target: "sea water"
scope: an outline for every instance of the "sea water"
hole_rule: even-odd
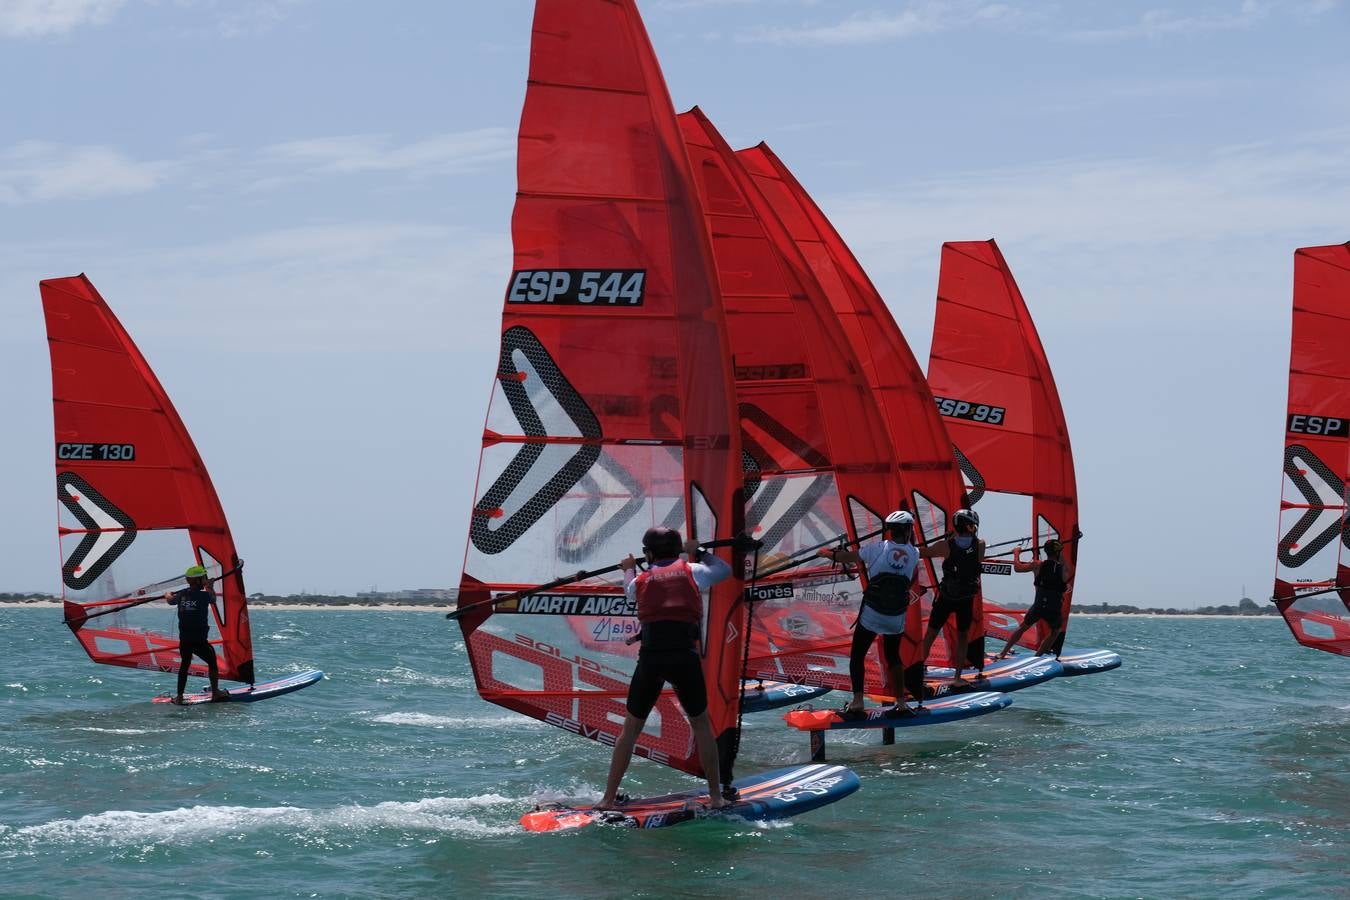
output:
[[[830,756],[857,771],[864,787],[842,802],[784,823],[703,822],[648,832],[601,828],[551,835],[526,835],[516,823],[534,803],[559,798],[598,799],[608,763],[607,748],[483,702],[475,693],[459,629],[436,612],[259,610],[252,616],[259,680],[316,666],[330,678],[300,693],[265,702],[182,708],[148,702],[174,678],[89,663],[52,609],[0,609],[0,894],[7,896],[473,896],[879,896],[1348,896],[1350,885],[1350,660],[1297,647],[1279,619],[1075,617],[1069,646],[1115,648],[1126,663],[1114,672],[1056,681],[1015,694],[1013,708],[969,722],[898,732],[894,747],[865,731],[830,734]],[[742,774],[806,760],[807,739],[771,712],[749,716],[738,769]],[[698,781],[639,758],[625,786],[635,796],[693,787]]]

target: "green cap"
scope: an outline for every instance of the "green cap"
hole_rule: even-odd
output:
[[[207,577],[207,570],[203,567],[199,565],[195,565],[188,568],[185,573],[185,577],[190,578],[203,578]]]

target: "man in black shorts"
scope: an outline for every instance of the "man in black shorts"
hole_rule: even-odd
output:
[[[666,683],[670,684],[690,722],[698,754],[709,788],[710,806],[716,810],[728,805],[721,792],[717,743],[707,713],[707,691],[698,647],[703,623],[703,593],[732,574],[730,565],[710,552],[699,553],[698,541],[684,541],[683,548],[689,560],[682,559],[679,534],[668,528],[650,528],[643,537],[644,553],[649,564],[648,570],[638,575],[634,558],[630,555],[622,563],[626,596],[636,604],[641,629],[641,646],[628,694],[624,727],[615,744],[605,793],[598,807],[612,807],[639,736]]]
[[[932,607],[921,653],[925,662],[942,627],[951,616],[956,616],[957,635],[956,646],[951,649],[951,663],[955,670],[955,677],[959,682],[966,660],[969,633],[973,620],[974,603],[980,588],[980,576],[986,542],[978,538],[979,516],[972,509],[959,509],[953,517],[954,535],[944,542],[938,542],[925,547],[920,554],[923,558],[943,557],[941,581],[937,598]],[[983,677],[982,672],[977,669],[977,681]]]
[[[212,698],[217,701],[228,699],[228,695],[219,689],[217,657],[209,641],[209,613],[216,597],[207,585],[207,570],[196,564],[186,570],[187,589],[164,594],[166,602],[178,608],[180,666],[178,674],[177,689],[173,702],[181,704],[193,656],[197,656],[207,664]]]
[[[1021,547],[1014,550],[1014,569],[1018,572],[1035,571],[1036,598],[1018,627],[1009,638],[998,658],[1009,656],[1012,647],[1029,628],[1042,621],[1050,631],[1038,646],[1036,655],[1043,655],[1053,648],[1064,628],[1063,611],[1063,598],[1072,580],[1072,569],[1062,558],[1062,543],[1057,539],[1051,538],[1043,544],[1046,560],[1020,561]]]

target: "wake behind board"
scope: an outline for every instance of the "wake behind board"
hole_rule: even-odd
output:
[[[747,679],[743,684],[743,712],[747,713],[760,712],[797,704],[829,693],[832,689],[828,687],[764,680]]]
[[[739,797],[729,808],[713,812],[708,806],[708,791],[696,789],[652,798],[633,799],[612,810],[598,810],[593,807],[551,804],[524,815],[520,821],[526,831],[543,832],[575,829],[594,824],[603,824],[634,828],[666,827],[703,818],[719,819],[730,818],[759,821],[787,818],[833,803],[855,792],[861,786],[858,776],[848,768],[836,765],[810,764],[783,768],[734,780]]]
[[[953,688],[960,690],[990,691],[1004,693],[1022,689],[1047,681],[1063,673],[1063,665],[1053,657],[1045,656],[1020,655],[988,661],[984,670],[983,680],[976,680],[972,677],[965,677],[959,685],[955,680],[955,670],[951,668],[931,667],[926,670],[925,677],[938,696],[953,693]]]
[[[901,717],[888,716],[890,707],[879,707],[866,710],[866,718],[847,720],[836,710],[797,709],[785,714],[784,719],[790,726],[810,733],[812,762],[821,762],[824,758],[824,732],[834,730],[859,729],[883,729],[883,744],[894,744],[894,729],[943,724],[988,714],[1010,706],[1013,700],[1004,693],[980,692],[953,695],[925,703],[921,709],[911,705],[914,715]]]
[[[310,670],[252,686],[243,686],[227,690],[228,702],[253,702],[269,699],[303,689],[323,679],[323,673],[318,670]],[[211,694],[207,692],[185,694],[181,705],[194,705],[213,702]],[[156,703],[171,703],[174,695],[163,694],[152,699]]]

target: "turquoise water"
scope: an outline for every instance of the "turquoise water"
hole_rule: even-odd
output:
[[[516,822],[535,800],[597,795],[609,758],[603,747],[518,717],[476,698],[457,629],[436,613],[260,611],[254,615],[255,649],[263,677],[318,666],[332,679],[291,697],[260,703],[179,708],[147,702],[173,679],[89,664],[59,622],[59,610],[0,609],[0,893],[7,895],[213,894],[221,897],[445,895],[572,896],[812,896],[884,891],[919,896],[1346,896],[1350,863],[1350,660],[1297,648],[1280,620],[1078,618],[1070,645],[1112,647],[1126,658],[1116,672],[1054,682],[1016,694],[1014,708],[971,722],[900,733],[892,748],[863,733],[831,735],[831,756],[859,772],[863,790],[826,809],[771,827],[708,822],[651,832],[598,829],[564,835],[525,835]],[[804,760],[807,740],[769,712],[750,718],[738,770],[748,772]],[[696,782],[639,759],[630,774],[629,790],[649,795]]]

